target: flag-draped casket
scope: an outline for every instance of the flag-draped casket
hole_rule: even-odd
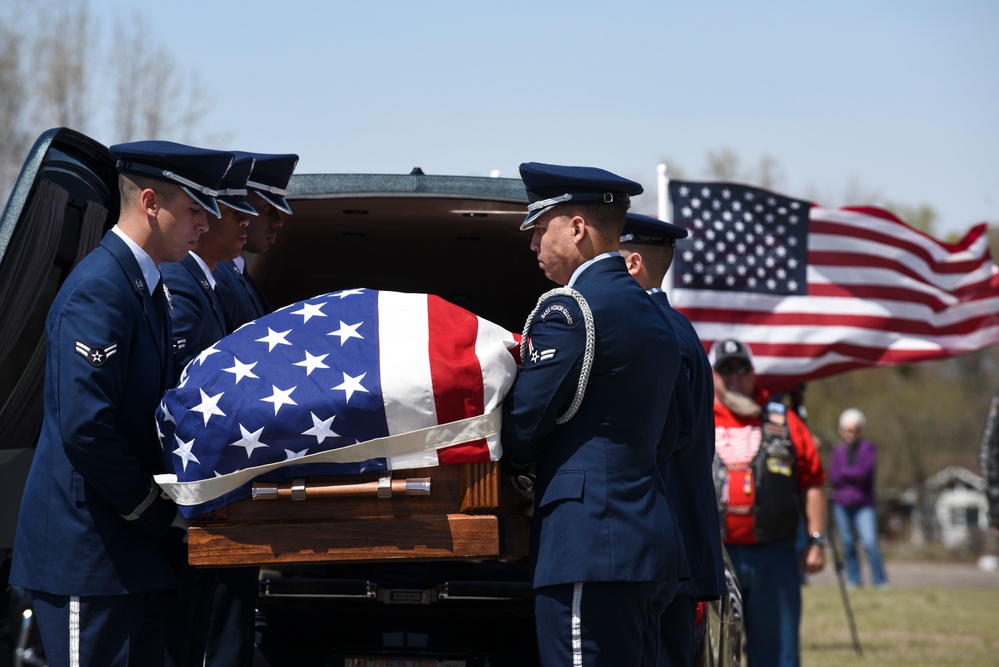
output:
[[[177,386],[166,393],[156,413],[162,456],[169,473],[155,479],[194,523],[189,535],[190,560],[196,564],[232,564],[498,554],[500,406],[516,375],[516,335],[436,296],[349,288],[297,302],[242,327],[197,356],[184,371]]]

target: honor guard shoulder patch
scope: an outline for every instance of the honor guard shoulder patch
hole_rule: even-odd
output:
[[[75,341],[75,351],[82,356],[94,367],[100,367],[104,365],[110,357],[116,353],[117,349],[117,343],[112,343],[104,347],[92,347],[80,341]]]
[[[540,313],[539,318],[540,321],[546,321],[548,317],[554,314],[560,315],[567,325],[571,326],[574,325],[575,321],[572,314],[564,304],[558,303],[554,303],[545,307],[545,309]]]

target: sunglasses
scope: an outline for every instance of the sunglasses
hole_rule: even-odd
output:
[[[720,365],[716,370],[721,376],[734,374],[741,375],[747,375],[753,370],[751,365],[743,362],[733,362]]]

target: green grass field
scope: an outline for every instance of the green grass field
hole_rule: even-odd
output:
[[[868,665],[880,667],[976,667],[999,666],[999,589],[964,587],[895,587],[882,591],[868,587],[847,591],[862,652],[859,656],[854,647],[840,590],[837,585],[810,585],[803,588],[803,614],[801,631],[802,667],[840,667],[852,665]]]

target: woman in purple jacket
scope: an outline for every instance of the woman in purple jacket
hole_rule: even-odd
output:
[[[877,451],[874,443],[860,437],[867,419],[859,409],[851,408],[843,412],[839,420],[839,431],[842,441],[834,449],[831,455],[829,469],[829,479],[833,489],[833,508],[834,518],[843,549],[846,564],[848,581],[853,586],[859,586],[861,581],[856,542],[858,537],[863,546],[871,573],[872,584],[884,588],[887,584],[882,558],[878,544],[874,492]]]

